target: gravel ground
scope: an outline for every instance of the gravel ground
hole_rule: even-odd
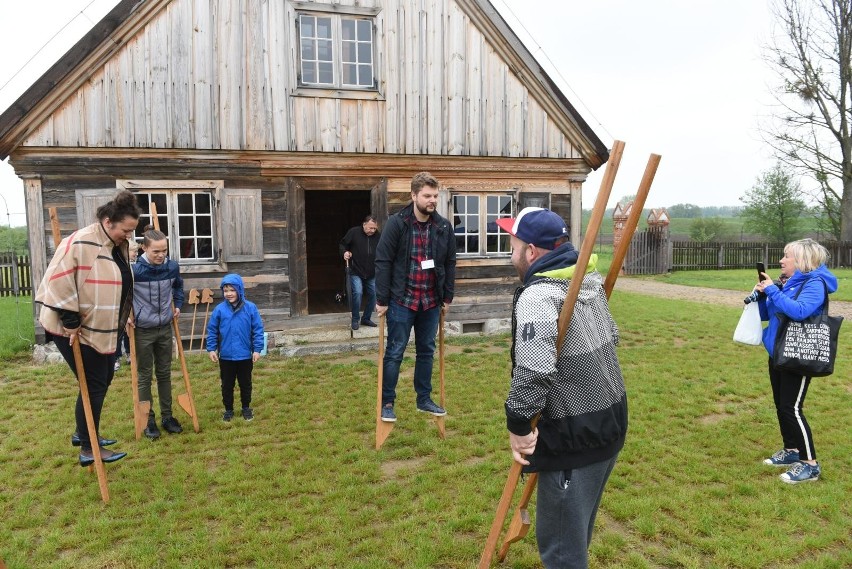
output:
[[[628,278],[621,277],[616,281],[615,290],[655,296],[735,307],[743,307],[743,298],[747,295],[740,291],[736,291],[671,284],[648,279]],[[842,316],[846,319],[852,318],[852,302],[830,301],[830,314]]]

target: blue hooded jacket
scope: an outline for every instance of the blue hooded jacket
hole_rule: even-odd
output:
[[[245,298],[244,287],[242,279],[238,274],[228,274],[223,277],[219,288],[229,285],[234,287],[238,294],[238,300],[233,305],[226,300],[220,303],[214,310],[208,323],[206,348],[208,352],[217,351],[220,359],[231,361],[247,360],[252,358],[252,352],[262,352],[264,341],[264,331],[262,321],[256,305]]]
[[[819,312],[827,300],[825,290],[830,294],[837,290],[838,283],[837,279],[824,264],[804,274],[797,270],[781,288],[774,284],[765,288],[766,298],[759,301],[761,320],[768,320],[769,324],[763,331],[763,344],[771,358],[779,326],[779,321],[776,315],[779,311],[795,321],[801,321]],[[798,297],[794,299],[798,291]]]

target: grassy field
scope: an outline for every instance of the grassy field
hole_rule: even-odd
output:
[[[730,290],[740,290],[744,292],[744,296],[753,289],[756,278],[756,272],[753,268],[732,270],[679,271],[667,274],[644,276],[639,278],[649,279],[673,284],[705,287]],[[830,270],[838,279],[838,290],[830,296],[830,300],[847,301],[852,301],[852,269],[842,268]],[[770,277],[777,278],[780,272],[776,267],[771,267],[767,269]]]
[[[32,300],[30,296],[23,296],[19,297],[0,297],[0,360],[5,361],[17,354],[28,352],[34,341],[34,337],[32,313]]]
[[[510,463],[502,408],[510,371],[508,337],[448,339],[447,374],[447,440],[439,440],[433,422],[414,411],[410,359],[404,365],[397,406],[398,422],[381,452],[373,450],[376,367],[374,356],[334,356],[299,359],[266,358],[255,367],[255,422],[221,423],[217,371],[205,357],[192,356],[189,363],[203,432],[195,434],[187,417],[180,415],[188,432],[151,442],[132,438],[129,375],[125,366],[115,379],[104,412],[102,433],[122,439],[117,447],[130,455],[108,469],[112,502],[102,505],[95,476],[78,466],[69,443],[75,386],[64,366],[35,367],[19,360],[0,369],[0,480],[0,556],[10,568],[175,567],[471,568],[479,558]],[[628,440],[605,493],[591,550],[593,568],[720,567],[753,568],[776,567],[839,568],[852,566],[852,456],[849,376],[852,346],[842,342],[835,376],[813,380],[807,408],[823,469],[821,482],[789,487],[778,480],[779,471],[760,462],[781,445],[761,348],[734,345],[729,339],[740,310],[619,293],[612,298],[613,311],[623,334],[619,353],[629,391],[631,424]],[[510,549],[507,568],[540,568],[533,532]]]

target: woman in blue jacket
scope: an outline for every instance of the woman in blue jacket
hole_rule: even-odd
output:
[[[242,278],[236,274],[228,274],[222,278],[221,287],[225,301],[219,304],[214,310],[208,323],[206,348],[212,361],[219,363],[222,394],[222,399],[225,409],[222,421],[229,422],[233,419],[234,388],[237,380],[239,384],[243,418],[247,421],[254,419],[251,405],[253,364],[260,358],[264,342],[264,330],[260,315],[256,305],[246,299]]]
[[[837,291],[837,279],[825,266],[829,254],[823,246],[810,238],[788,243],[784,249],[784,257],[780,260],[782,287],[777,286],[765,273],[755,289],[766,294],[759,301],[762,320],[768,320],[769,324],[763,331],[763,343],[769,355],[769,375],[784,447],[763,462],[768,465],[790,469],[779,477],[782,481],[793,484],[818,480],[821,472],[817,461],[811,430],[803,411],[804,402],[811,381],[809,377],[776,368],[772,365],[773,348],[780,324],[775,314],[782,313],[793,320],[800,321],[822,310],[828,294]]]

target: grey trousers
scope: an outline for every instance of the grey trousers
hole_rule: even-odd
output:
[[[149,417],[154,417],[152,390],[152,373],[156,367],[157,387],[161,417],[161,421],[172,417],[172,397],[171,368],[173,348],[173,332],[171,324],[160,327],[143,329],[135,328],[136,352],[138,376],[138,392],[140,401],[152,401]]]
[[[617,456],[611,459],[568,471],[539,472],[535,527],[541,561],[547,569],[586,569],[588,565],[588,549],[591,539],[596,515],[606,483],[616,462]]]

